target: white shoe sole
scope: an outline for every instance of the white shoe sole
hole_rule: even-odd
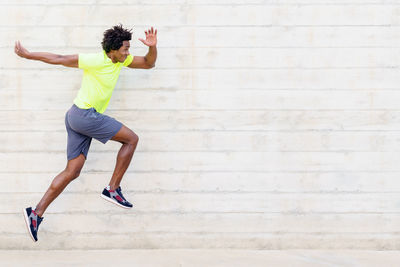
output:
[[[30,221],[26,211],[26,209],[23,209],[24,220],[25,220],[28,232],[30,236],[34,242],[37,242],[34,238],[30,230]]]
[[[102,194],[101,195],[100,194],[101,198],[105,199],[105,200],[110,202],[116,205],[125,209],[130,209],[133,207],[127,207],[120,204],[116,201]]]

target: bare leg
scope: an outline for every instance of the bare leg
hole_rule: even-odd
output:
[[[50,186],[36,207],[36,212],[41,218],[45,211],[50,204],[65,188],[71,181],[78,177],[83,166],[85,162],[85,158],[83,154],[78,155],[80,156],[68,161],[67,166],[64,171],[63,171],[54,178]]]
[[[119,187],[123,176],[127,169],[130,163],[135,150],[139,139],[137,135],[130,129],[123,125],[121,129],[118,132],[111,140],[117,141],[123,144],[118,152],[116,165],[111,179],[109,184],[112,191]]]

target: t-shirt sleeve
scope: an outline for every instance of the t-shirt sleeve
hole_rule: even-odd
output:
[[[123,67],[124,65],[125,67],[131,64],[133,60],[133,56],[132,55],[128,55],[128,56],[123,63]]]
[[[102,62],[99,62],[99,55],[95,53],[80,53],[79,56],[78,62],[79,68],[84,69],[92,69],[97,67]]]

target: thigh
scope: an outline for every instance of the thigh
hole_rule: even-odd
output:
[[[86,110],[75,108],[73,112],[69,112],[68,117],[68,121],[71,127],[74,131],[78,133],[95,139],[103,143],[105,143],[113,137],[122,127],[122,123],[109,116],[99,113],[93,108]]]

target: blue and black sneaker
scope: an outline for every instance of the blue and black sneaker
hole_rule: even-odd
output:
[[[43,219],[43,218],[36,214],[35,209],[34,211],[31,207],[27,207],[29,208],[23,209],[23,213],[28,230],[29,233],[34,242],[35,242],[38,240],[37,235],[38,229]]]
[[[121,187],[119,187],[115,190],[110,190],[110,186],[107,186],[103,191],[101,195],[102,198],[115,204],[123,208],[128,209],[132,208],[133,206],[132,204],[125,199],[121,191]]]

